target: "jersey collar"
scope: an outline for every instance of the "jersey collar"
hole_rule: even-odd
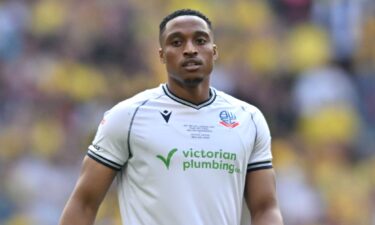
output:
[[[210,98],[203,102],[199,104],[198,105],[181,98],[172,93],[169,89],[167,85],[168,84],[162,84],[162,88],[165,94],[170,98],[175,101],[187,106],[191,107],[195,109],[200,109],[209,105],[215,101],[216,97],[216,93],[214,89],[212,88],[210,88]]]

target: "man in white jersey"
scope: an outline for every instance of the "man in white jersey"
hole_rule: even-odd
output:
[[[274,174],[271,161],[270,132],[262,113],[255,107],[210,87],[210,75],[218,55],[217,47],[214,43],[210,19],[197,11],[185,9],[176,11],[164,18],[160,25],[160,59],[165,64],[168,75],[167,83],[143,92],[118,104],[106,113],[84,160],[82,171],[75,188],[62,214],[60,225],[84,224],[93,224],[98,208],[114,178],[117,177],[119,201],[123,225],[240,225],[244,205],[249,206],[252,225],[279,225],[283,224],[276,197]]]

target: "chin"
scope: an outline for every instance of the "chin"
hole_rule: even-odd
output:
[[[188,78],[183,80],[184,85],[191,87],[195,87],[202,83],[204,80],[203,78],[199,77],[197,78]]]

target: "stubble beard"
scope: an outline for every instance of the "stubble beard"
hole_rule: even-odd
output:
[[[203,83],[205,79],[207,79],[208,78],[201,75],[196,76],[192,77],[182,77],[178,75],[174,75],[170,74],[170,79],[174,81],[177,85],[181,87],[194,88],[198,87],[201,83]]]
[[[196,78],[188,78],[183,80],[183,84],[188,87],[196,87],[203,82],[204,78],[200,77]]]

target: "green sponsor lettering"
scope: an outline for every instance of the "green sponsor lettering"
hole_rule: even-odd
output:
[[[187,151],[182,151],[185,158],[189,157],[189,153],[191,152]]]
[[[168,170],[171,162],[171,160],[172,156],[176,153],[174,152],[177,152],[177,148],[173,148],[175,149],[170,150],[169,154],[168,152],[167,158],[165,158],[161,155],[157,155],[156,157],[160,159],[165,165]]]
[[[193,160],[190,161],[192,162],[186,161],[184,161],[183,164],[183,169],[185,172],[185,170],[190,168],[193,167]]]

